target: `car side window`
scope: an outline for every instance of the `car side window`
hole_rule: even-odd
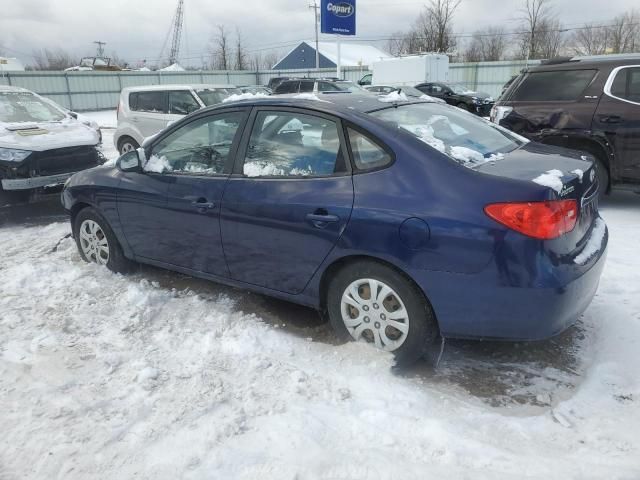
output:
[[[224,173],[224,167],[230,153],[235,136],[244,116],[243,112],[230,112],[201,118],[186,124],[163,139],[153,147],[150,158],[143,168],[147,172],[195,175],[216,175]]]
[[[276,87],[276,89],[275,93],[280,94],[298,93],[298,88],[299,82],[297,81],[284,81]]]
[[[253,127],[243,167],[243,174],[250,177],[293,177],[328,176],[345,172],[346,168],[338,131],[338,126],[336,122],[322,117],[295,112],[274,112],[262,111],[257,114]]]
[[[440,85],[428,85],[428,92],[439,93],[443,93],[444,90],[443,89]]]
[[[170,91],[168,99],[169,107],[169,113],[171,114],[186,115],[195,111],[201,107],[190,92],[186,90],[181,91]]]
[[[148,92],[138,92],[136,105],[134,110],[138,111],[156,113],[166,113],[165,100],[165,96],[166,92],[162,91],[150,91]]]
[[[587,70],[566,70],[550,71],[530,72],[519,85],[513,94],[510,100],[519,101],[576,101],[591,82],[596,73],[596,70],[589,69]]]
[[[129,94],[129,109],[133,111],[135,111],[137,108],[138,93],[137,92],[133,92]]]
[[[392,163],[392,158],[390,154],[373,140],[360,132],[348,127],[348,136],[356,167],[360,170],[367,170],[380,168]]]
[[[301,93],[306,93],[313,92],[314,88],[314,81],[302,81],[300,82],[299,91]]]
[[[329,82],[320,81],[322,82],[318,82],[318,91],[340,91],[340,88],[333,84]]]
[[[640,67],[632,67],[628,68],[624,68],[618,71],[614,80],[611,86],[611,94],[616,97],[638,103],[640,103]]]

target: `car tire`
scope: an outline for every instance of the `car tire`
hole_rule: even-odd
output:
[[[129,273],[135,269],[136,264],[125,257],[121,247],[109,224],[99,212],[92,207],[87,207],[79,212],[75,218],[73,226],[73,234],[80,254],[83,260],[89,263],[96,263],[104,265],[112,271],[118,273]]]
[[[326,306],[329,320],[338,337],[345,341],[364,340],[394,354],[397,366],[405,366],[413,363],[424,355],[439,336],[438,326],[432,309],[425,297],[418,287],[401,273],[386,265],[372,261],[358,261],[341,268],[331,280],[327,290]],[[371,296],[373,287],[377,292],[377,296]]]
[[[466,111],[470,111],[470,110],[467,104],[461,102],[456,105],[456,106],[461,109]]]
[[[122,155],[130,151],[136,150],[140,145],[132,138],[127,136],[123,136],[118,142],[118,151],[120,155]]]

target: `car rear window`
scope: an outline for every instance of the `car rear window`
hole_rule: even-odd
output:
[[[596,73],[596,70],[564,70],[552,71],[530,72],[520,84],[509,100],[515,101],[572,101],[577,100],[591,82]]]
[[[166,113],[166,91],[149,91],[147,92],[135,92],[130,94],[129,106],[132,111],[140,111],[156,113]]]
[[[417,103],[395,106],[371,112],[371,115],[391,123],[397,127],[409,132],[431,147],[445,154],[457,162],[467,167],[472,168],[490,161],[501,160],[505,154],[521,146],[524,140],[507,130],[469,113],[453,107],[437,103]]]

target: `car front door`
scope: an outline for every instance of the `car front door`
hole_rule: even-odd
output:
[[[247,114],[245,110],[236,109],[219,113],[197,117],[156,141],[149,149],[149,160],[145,166],[143,174],[135,174],[137,181],[145,185],[164,185],[164,202],[160,201],[159,194],[153,207],[151,219],[145,216],[150,213],[148,193],[140,199],[134,183],[118,206],[125,236],[135,255],[142,258],[199,272],[227,277],[228,273],[221,244],[219,219],[222,194],[233,165],[241,129]]]
[[[600,100],[595,114],[593,118],[593,130],[603,131],[614,145],[616,154],[616,160],[615,169],[618,177],[622,180],[627,179],[636,181],[640,180],[640,65],[615,68],[605,86],[605,93]]]
[[[221,221],[222,241],[231,277],[240,281],[292,294],[300,293],[337,242],[350,217],[354,196],[352,179],[340,121],[328,116],[300,109],[255,109],[249,124],[254,126],[246,131],[234,170],[225,190],[222,202]]]
[[[129,105],[132,112],[132,121],[136,127],[145,138],[152,135],[156,134],[167,126],[167,91],[145,91],[137,92],[137,97],[135,105]]]

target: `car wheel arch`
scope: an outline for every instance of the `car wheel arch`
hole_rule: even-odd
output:
[[[426,293],[405,270],[396,264],[382,258],[369,255],[358,254],[339,257],[323,270],[318,286],[320,310],[321,314],[325,315],[327,307],[327,293],[331,279],[339,271],[347,266],[359,262],[371,262],[380,264],[388,267],[394,270],[404,277],[409,282],[421,293],[433,313],[435,321],[439,325],[437,314],[434,309],[431,301]]]
[[[612,164],[614,161],[615,154],[612,149],[611,145],[606,138],[599,138],[593,135],[572,135],[563,134],[559,135],[549,135],[538,139],[541,143],[563,147],[571,149],[584,151],[591,154],[606,167],[609,178],[609,183],[606,187],[606,192],[610,191],[612,183]]]

